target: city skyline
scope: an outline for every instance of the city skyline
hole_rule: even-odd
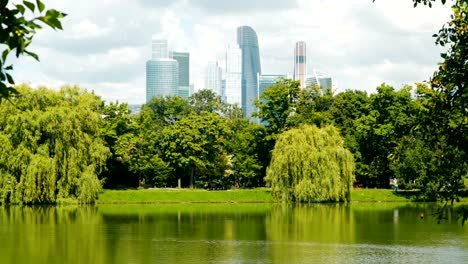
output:
[[[414,9],[410,1],[403,0],[387,1],[353,1],[345,2],[309,0],[285,1],[241,1],[233,5],[231,1],[146,1],[132,1],[126,0],[93,2],[83,1],[55,1],[46,4],[68,14],[63,23],[64,31],[43,30],[38,33],[29,49],[39,54],[41,61],[36,62],[29,58],[17,60],[11,56],[7,61],[15,64],[16,81],[56,88],[64,84],[77,84],[98,94],[108,101],[118,100],[133,103],[143,103],[145,99],[145,62],[150,56],[150,42],[152,34],[161,34],[160,38],[167,38],[173,50],[190,52],[191,80],[197,90],[204,85],[203,73],[206,62],[218,60],[223,65],[227,44],[235,42],[235,28],[241,25],[248,25],[255,29],[259,39],[259,46],[263,73],[293,74],[292,52],[296,41],[303,40],[307,43],[308,69],[315,68],[332,74],[334,85],[341,91],[347,89],[358,89],[372,92],[383,82],[399,88],[403,84],[410,84],[428,79],[441,61],[439,54],[441,49],[436,47],[432,37],[449,18],[450,6],[437,4],[431,9],[423,6]]]

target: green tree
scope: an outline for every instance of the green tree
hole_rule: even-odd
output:
[[[238,182],[243,187],[256,187],[264,185],[263,178],[266,166],[269,162],[269,150],[272,148],[265,150],[265,143],[266,131],[264,127],[258,124],[251,122],[247,119],[241,117],[228,119],[228,124],[232,133],[230,138],[227,143],[227,148],[228,152],[231,156],[232,167],[231,182]]]
[[[300,90],[298,98],[294,108],[294,114],[289,117],[291,126],[297,126],[301,124],[311,124],[315,125],[319,127],[332,123],[332,117],[330,111],[333,104],[334,98],[331,89],[321,90],[320,87],[314,86],[313,87],[309,87]]]
[[[176,123],[174,126],[165,128],[162,133],[163,137],[162,139],[163,159],[169,162],[174,169],[176,173],[185,183],[189,181],[189,186],[193,188],[196,175],[202,184],[213,182],[222,182],[224,177],[229,169],[229,160],[226,150],[226,141],[230,136],[230,132],[225,119],[214,113],[202,112],[201,115],[193,113]]]
[[[122,185],[131,186],[137,182],[134,181],[128,166],[123,161],[117,153],[119,139],[124,135],[131,133],[136,129],[136,120],[131,115],[131,111],[126,103],[112,102],[105,105],[103,101],[100,110],[102,118],[101,129],[101,134],[112,154],[110,158],[108,159],[106,164],[107,170],[100,175],[100,178],[105,179],[105,188],[115,188]]]
[[[411,97],[411,87],[404,87],[398,91],[387,85],[383,84],[377,88],[377,93],[370,96],[369,115],[360,118],[357,122],[357,138],[359,145],[359,150],[362,156],[362,164],[360,173],[357,177],[357,181],[371,186],[388,187],[389,182],[389,178],[393,176],[393,172],[390,167],[390,163],[403,137],[410,134],[410,131],[414,124],[416,116],[416,107],[414,102]]]
[[[294,113],[297,101],[299,99],[300,89],[300,82],[288,79],[280,79],[277,83],[266,89],[260,97],[253,102],[258,109],[258,111],[253,113],[253,116],[259,117],[265,124],[270,133],[275,134],[282,132],[288,125],[289,117]]]
[[[267,170],[266,178],[267,184],[272,187],[272,192],[275,198],[281,201],[314,202],[341,201],[350,201],[350,191],[354,178],[354,160],[352,154],[344,148],[344,142],[337,129],[332,126],[327,126],[321,129],[314,126],[306,125],[301,127],[292,129],[279,135],[273,151],[271,163]]]
[[[334,98],[333,103],[330,109],[330,114],[332,117],[333,123],[339,130],[344,139],[346,148],[352,152],[355,159],[356,167],[356,175],[360,175],[365,172],[361,171],[366,167],[362,162],[360,150],[360,145],[358,141],[359,135],[357,132],[358,120],[363,117],[369,115],[369,107],[370,99],[365,91],[354,91],[348,90],[338,94]]]
[[[102,119],[98,110],[101,101],[99,97],[75,87],[64,87],[58,92],[42,88],[34,90],[26,86],[21,86],[17,89],[23,96],[11,99],[11,103],[4,103],[0,105],[0,142],[4,147],[0,154],[0,202],[5,203],[54,203],[59,199],[76,199],[83,203],[91,203],[96,199],[102,187],[102,183],[97,177],[102,171],[110,154],[100,134],[101,123]]]
[[[189,101],[192,108],[196,113],[200,114],[201,112],[220,113],[224,112],[226,105],[222,101],[220,96],[216,95],[213,91],[208,89],[203,90],[199,91],[190,96]]]
[[[45,5],[40,1],[36,0],[35,3],[28,1],[9,3],[9,0],[0,0],[0,23],[1,27],[0,34],[0,43],[2,47],[0,50],[1,54],[0,63],[0,100],[10,98],[12,95],[17,94],[17,90],[11,85],[14,85],[14,78],[8,73],[13,69],[13,65],[7,65],[6,61],[10,52],[14,51],[16,57],[27,55],[39,60],[38,55],[28,50],[29,45],[31,44],[36,31],[42,28],[39,22],[54,29],[63,29],[60,20],[67,15],[54,9],[45,9]]]

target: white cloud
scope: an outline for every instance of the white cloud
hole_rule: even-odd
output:
[[[41,30],[30,48],[41,56],[40,64],[24,58],[14,64],[17,81],[56,86],[66,83],[78,83],[82,86],[93,89],[105,99],[127,101],[131,103],[143,103],[145,96],[145,62],[150,56],[150,41],[153,34],[167,37],[172,50],[189,51],[191,58],[191,81],[200,89],[204,84],[204,69],[208,61],[218,60],[222,64],[226,45],[236,40],[236,27],[249,24],[256,30],[259,40],[262,69],[264,73],[293,73],[293,51],[295,41],[306,40],[308,48],[308,66],[330,73],[334,78],[334,83],[341,89],[351,88],[372,91],[383,82],[398,86],[428,79],[435,69],[439,58],[440,49],[434,46],[431,36],[449,19],[450,7],[437,5],[431,9],[423,6],[414,9],[409,0],[349,1],[300,0],[296,1],[234,1],[142,0],[136,1],[132,0],[100,1],[83,0],[50,2],[49,7],[69,13],[64,22],[64,31]]]

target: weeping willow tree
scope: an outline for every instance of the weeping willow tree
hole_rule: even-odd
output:
[[[102,188],[102,183],[97,176],[103,168],[110,152],[99,135],[101,118],[97,110],[101,102],[99,97],[75,87],[64,87],[59,91],[55,91],[44,88],[34,90],[24,85],[18,88],[20,96],[0,104],[0,181],[0,203],[26,204],[41,203],[55,203],[59,199],[75,199],[82,203],[90,203],[94,201]]]
[[[350,190],[354,177],[354,160],[352,155],[344,146],[343,140],[335,127],[329,126],[320,129],[315,126],[306,125],[283,133],[278,138],[273,151],[270,166],[268,167],[265,180],[272,189],[273,196],[278,200],[288,202],[294,201],[299,202],[327,202],[350,201]]]

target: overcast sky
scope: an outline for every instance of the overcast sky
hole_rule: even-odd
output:
[[[256,32],[259,40],[262,74],[293,74],[293,55],[295,41],[302,40],[307,42],[307,61],[309,71],[314,68],[332,75],[336,90],[356,89],[374,92],[376,87],[384,82],[399,88],[403,85],[426,80],[431,76],[440,60],[440,48],[436,47],[432,37],[450,17],[450,7],[437,4],[432,9],[422,6],[414,9],[411,0],[378,0],[373,5],[372,0],[237,0],[81,0],[45,1],[45,5],[69,14],[63,21],[64,31],[42,30],[35,37],[31,50],[39,54],[41,61],[37,62],[27,57],[15,62],[15,81],[57,88],[64,84],[76,84],[95,92],[107,101],[119,101],[133,104],[145,102],[145,64],[151,55],[151,39],[154,35],[168,39],[171,50],[191,52],[191,81],[198,90],[204,86],[204,68],[208,62],[217,60],[222,63],[227,45],[236,41],[236,27],[249,24]]]

